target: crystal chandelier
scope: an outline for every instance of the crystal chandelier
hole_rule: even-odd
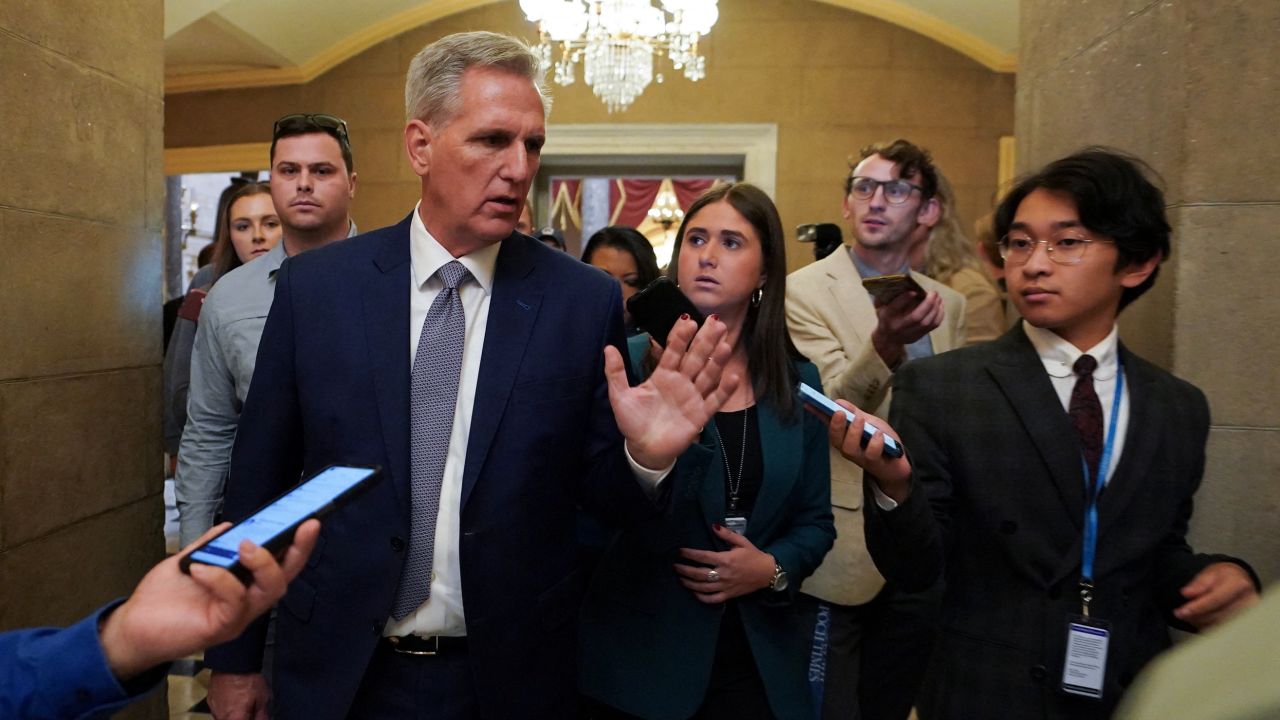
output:
[[[546,67],[552,67],[553,44],[560,47],[560,56],[554,63],[554,79],[558,84],[567,86],[574,82],[576,64],[582,60],[585,81],[611,112],[627,109],[654,78],[653,55],[664,51],[674,67],[694,82],[706,76],[705,58],[698,53],[698,39],[708,33],[718,18],[717,0],[661,0],[662,9],[651,4],[651,0],[520,0],[520,5],[528,20],[539,24],[540,42],[535,49]]]
[[[653,204],[647,213],[648,218],[659,224],[666,230],[683,220],[684,213],[674,192],[670,179],[665,179],[662,184]]]

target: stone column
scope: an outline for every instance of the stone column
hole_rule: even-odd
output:
[[[1019,170],[1029,170],[1086,144],[1110,144],[1143,157],[1162,175],[1174,234],[1173,257],[1164,266],[1155,289],[1124,313],[1121,333],[1131,348],[1200,387],[1208,396],[1213,415],[1207,467],[1192,526],[1192,543],[1197,549],[1237,554],[1251,561],[1267,582],[1280,576],[1280,402],[1280,332],[1280,303],[1273,294],[1280,220],[1280,136],[1274,130],[1280,107],[1276,68],[1280,66],[1280,3],[1248,0],[1023,0],[1016,110]]]
[[[163,6],[161,0],[128,0],[95,4],[5,0],[0,6],[0,120],[5,138],[0,164],[0,628],[68,623],[130,590],[144,572],[163,556],[160,403],[163,171]],[[159,717],[163,712],[163,694],[131,715]]]

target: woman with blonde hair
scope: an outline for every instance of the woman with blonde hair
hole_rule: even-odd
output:
[[[970,345],[995,339],[1007,329],[1004,306],[998,287],[991,280],[973,244],[964,234],[956,214],[954,192],[948,180],[939,171],[937,197],[940,209],[939,221],[931,228],[920,226],[922,236],[911,253],[911,264],[913,268],[961,293],[966,298],[965,313],[966,344]]]

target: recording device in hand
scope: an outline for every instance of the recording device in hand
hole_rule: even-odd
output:
[[[916,304],[924,299],[926,292],[910,274],[903,274],[892,274],[866,278],[862,280],[863,287],[875,298],[876,302],[883,305],[890,302],[900,294],[910,291],[916,293]]]
[[[705,318],[692,302],[684,295],[670,278],[662,276],[634,295],[627,301],[627,309],[636,325],[647,333],[662,346],[665,347],[669,333],[679,318],[685,313],[701,327]]]
[[[381,476],[380,467],[334,466],[326,468],[278,497],[241,522],[200,546],[181,559],[180,568],[187,573],[193,563],[213,565],[229,570],[246,585],[252,584],[252,574],[239,563],[239,544],[245,538],[277,555],[289,547],[297,527],[310,518],[322,518],[336,508],[345,504]]]
[[[825,395],[804,383],[800,383],[797,394],[802,403],[807,407],[830,419],[836,411],[844,413],[848,422],[853,423],[856,416],[851,412],[843,408]],[[884,456],[892,458],[900,458],[903,454],[901,445],[890,436],[884,434]],[[873,436],[881,430],[868,422],[864,424],[860,446],[865,449]]]

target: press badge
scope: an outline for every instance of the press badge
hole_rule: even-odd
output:
[[[747,518],[742,516],[727,516],[724,521],[724,526],[728,529],[740,535],[744,534],[747,524]]]
[[[1068,619],[1067,638],[1062,683],[1062,690],[1067,693],[1098,699],[1102,699],[1110,631],[1108,623],[1094,619],[1077,616],[1073,616]]]

